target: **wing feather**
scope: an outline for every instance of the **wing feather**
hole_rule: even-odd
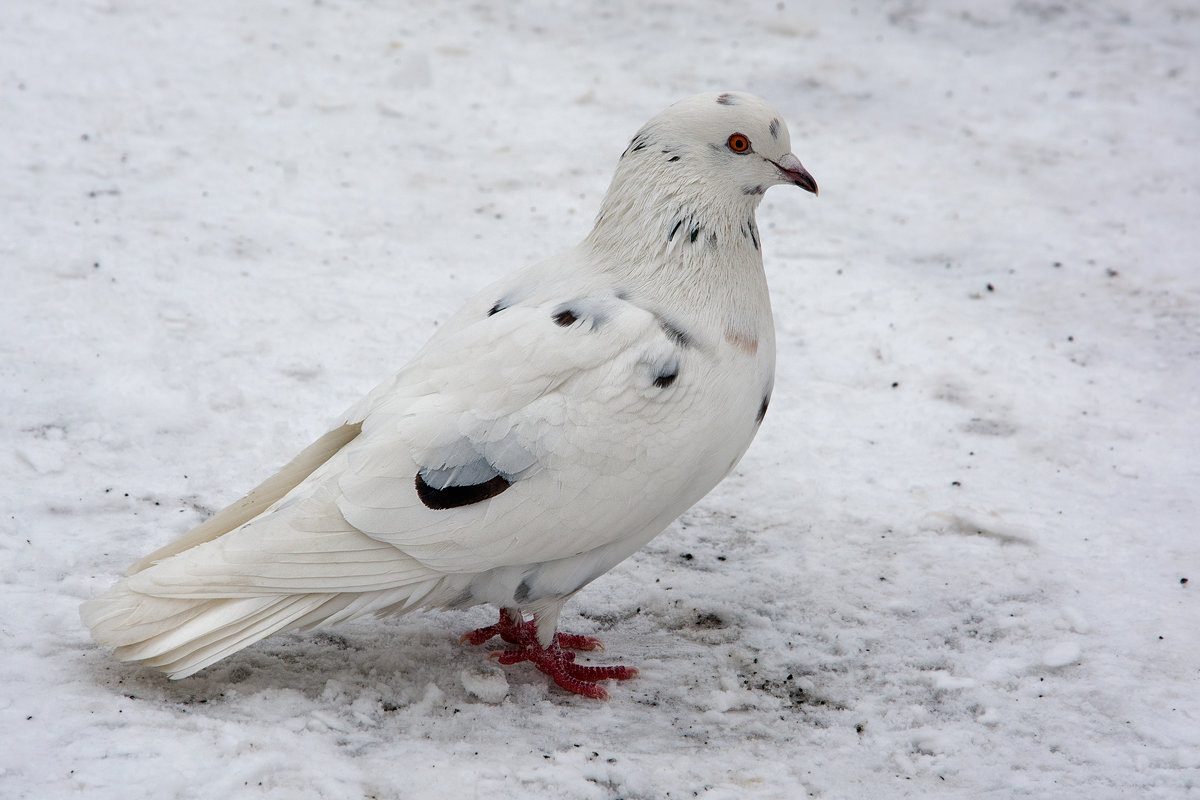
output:
[[[373,539],[389,543],[430,568],[447,573],[472,572],[570,557],[641,534],[643,527],[659,523],[665,509],[678,513],[697,498],[679,493],[686,480],[666,468],[679,456],[665,447],[638,465],[650,441],[678,441],[680,430],[654,430],[664,413],[646,414],[647,405],[670,403],[672,395],[655,385],[646,363],[680,363],[680,345],[650,312],[610,295],[562,303],[561,298],[531,299],[454,327],[453,335],[435,340],[363,413],[363,433],[346,451],[346,468],[336,476],[336,505],[347,522]],[[421,481],[433,489],[456,494],[442,502],[422,502]]]
[[[342,426],[328,433],[241,500],[170,545],[142,559],[130,571],[128,590],[167,601],[246,598],[267,595],[402,591],[392,602],[403,606],[412,587],[444,576],[554,561],[654,533],[698,498],[688,493],[688,441],[686,417],[665,435],[659,427],[687,378],[687,353],[651,312],[610,296],[563,303],[561,296],[528,299],[472,321],[453,320],[407,368],[372,392]],[[681,376],[668,390],[655,386],[646,365],[670,361]],[[423,480],[440,502],[423,500],[418,488]],[[277,606],[271,618],[293,618]]]
[[[265,480],[246,495],[176,540],[135,562],[127,571],[126,575],[133,575],[160,561],[217,538],[255,518],[302,482],[313,472],[358,435],[361,429],[361,423],[346,423],[325,434],[304,450],[276,474]]]

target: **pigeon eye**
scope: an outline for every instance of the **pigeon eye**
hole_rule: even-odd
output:
[[[749,151],[751,147],[750,141],[745,135],[738,133],[733,133],[727,141],[727,145],[733,152],[741,154]]]

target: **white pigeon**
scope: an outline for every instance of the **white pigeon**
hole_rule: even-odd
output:
[[[580,244],[485,289],[448,321],[405,368],[371,392],[333,429],[250,493],[173,543],[141,559],[107,593],[82,605],[81,616],[97,642],[115,648],[116,656],[183,678],[277,631],[304,630],[357,617],[490,603],[500,607],[500,622],[462,637],[477,644],[499,635],[509,648],[492,654],[505,664],[529,660],[568,691],[606,698],[599,680],[632,678],[635,668],[576,666],[573,651],[597,648],[598,639],[555,632],[564,602],[641,547],[708,492],[739,462],[764,418],[773,387],[776,341],[754,212],[768,187],[790,183],[816,194],[818,185],[793,153],[783,118],[758,96],[730,92],[699,95],[676,103],[646,123],[622,154],[592,231]]]

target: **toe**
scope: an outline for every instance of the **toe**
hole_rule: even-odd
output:
[[[598,638],[589,636],[563,633],[556,634],[559,646],[565,648],[578,651],[584,651],[605,650],[603,643]]]

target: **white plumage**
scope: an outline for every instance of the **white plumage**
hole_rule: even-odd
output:
[[[740,93],[698,95],[675,104],[646,124],[622,156],[592,232],[581,244],[484,290],[455,315],[403,370],[374,390],[334,429],[244,498],[178,540],[141,560],[111,590],[81,607],[96,642],[116,648],[116,655],[182,678],[274,632],[312,628],[366,614],[400,613],[417,608],[494,603],[518,621],[532,614],[539,648],[555,648],[556,621],[567,598],[646,543],[712,488],[737,463],[757,430],[771,393],[775,354],[773,326],[754,213],[766,187],[789,182],[816,193],[816,184],[790,150],[789,134],[780,116],[761,99]],[[578,689],[540,662],[566,688]]]

